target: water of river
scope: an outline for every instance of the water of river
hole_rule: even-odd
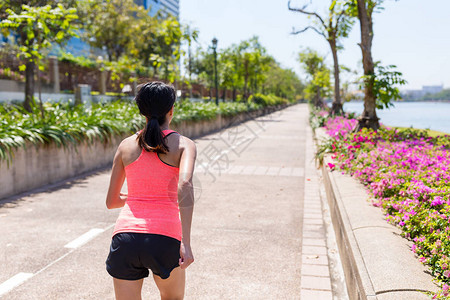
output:
[[[377,110],[377,114],[382,124],[389,126],[411,127],[436,130],[450,134],[450,103],[446,102],[395,102],[393,107],[389,109]],[[359,101],[352,101],[344,104],[344,111],[349,112],[355,112],[359,114],[363,112],[363,102]]]

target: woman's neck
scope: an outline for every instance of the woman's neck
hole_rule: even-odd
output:
[[[168,130],[169,128],[169,123],[167,122],[163,124],[160,126],[161,131],[164,130]]]

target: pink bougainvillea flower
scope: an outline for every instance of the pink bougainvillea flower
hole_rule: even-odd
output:
[[[437,196],[436,196],[431,203],[431,206],[435,206],[444,204],[446,202],[441,198],[443,197]]]
[[[331,163],[328,163],[329,168],[332,170],[334,169],[336,165]]]
[[[443,293],[444,296],[448,296],[449,292],[449,285],[445,283],[442,287]]]

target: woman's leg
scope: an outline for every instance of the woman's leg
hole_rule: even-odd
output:
[[[114,278],[113,278],[116,300],[141,300],[141,292],[144,279],[144,278],[137,280],[125,280]]]
[[[163,279],[157,275],[153,275],[156,284],[160,292],[161,300],[181,300],[184,298],[185,284],[185,270],[180,268],[181,267],[177,267],[172,270],[168,279]]]

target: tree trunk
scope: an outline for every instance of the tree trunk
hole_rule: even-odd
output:
[[[221,97],[223,100],[224,103],[226,99],[225,100],[226,94],[226,89],[225,87],[222,91],[222,97]]]
[[[365,81],[364,111],[360,118],[356,130],[359,130],[364,127],[376,130],[380,127],[378,120],[379,120],[376,113],[376,99],[373,91],[374,81],[374,65],[371,51],[373,36],[372,9],[369,16],[366,6],[366,1],[362,0],[357,0],[358,8],[358,14],[361,30],[361,41],[360,46],[362,51],[364,74],[366,78]]]
[[[245,61],[244,64],[245,68],[244,83],[244,99],[247,99],[248,97],[248,93],[247,89],[248,85],[248,79],[249,75],[248,70],[248,61]]]
[[[320,86],[317,86],[316,89],[316,94],[314,98],[314,105],[318,108],[324,108],[325,104],[323,102],[321,95],[321,90]]]
[[[334,99],[332,105],[331,111],[331,115],[342,115],[343,113],[343,107],[340,92],[340,73],[337,53],[336,42],[336,38],[332,39],[330,39],[329,42],[331,49],[333,57],[334,65],[334,77],[335,81],[334,86]]]
[[[38,96],[39,101],[39,105],[41,113],[42,120],[43,119],[45,118],[43,105],[42,100],[42,92],[41,77],[40,68],[39,70],[40,61],[38,60],[37,76],[38,82],[38,92],[39,98]]]
[[[234,86],[232,93],[233,102],[237,101],[236,100],[236,89]]]
[[[23,106],[28,112],[32,112],[32,106],[34,106],[34,73],[35,63],[30,60],[26,62],[25,79],[25,102],[24,100]]]

